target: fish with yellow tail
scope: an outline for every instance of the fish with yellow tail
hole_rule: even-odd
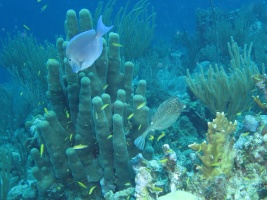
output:
[[[95,61],[99,58],[102,52],[103,48],[103,41],[102,36],[112,29],[113,26],[108,27],[104,25],[103,21],[102,20],[102,16],[100,16],[98,20],[97,28],[96,30],[92,29],[87,31],[82,32],[72,38],[71,39],[67,44],[66,49],[66,57],[68,62],[71,67],[73,72],[76,73],[87,68],[91,67]]]
[[[147,134],[151,131],[160,130],[164,130],[170,127],[178,118],[185,107],[185,106],[182,102],[181,103],[177,97],[171,97],[171,98],[167,100],[160,104],[160,105],[153,116],[150,124],[143,134],[135,139],[134,143],[138,149],[143,150],[145,145],[145,141]]]

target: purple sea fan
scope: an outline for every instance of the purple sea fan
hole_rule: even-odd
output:
[[[146,130],[142,135],[135,139],[134,144],[141,150],[143,150],[145,145],[145,139],[147,135],[150,131],[159,130],[163,130],[169,128],[178,118],[183,110],[186,106],[181,102],[179,100],[177,97],[173,97],[161,103],[153,117],[150,124]]]

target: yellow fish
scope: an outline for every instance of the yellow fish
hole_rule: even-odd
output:
[[[44,152],[44,144],[41,144],[40,149],[40,155],[42,158],[42,156]]]
[[[68,111],[67,109],[66,112],[66,117],[69,118],[70,116],[69,112]]]
[[[239,116],[242,115],[242,112],[239,112],[235,115]]]
[[[121,47],[124,46],[118,43],[112,43],[112,45],[117,47]]]
[[[70,142],[72,142],[73,134],[71,134],[69,138]]]
[[[48,109],[46,108],[44,108],[44,111],[47,115],[48,113]]]
[[[127,118],[129,121],[134,115],[134,113],[130,114]]]
[[[186,185],[188,186],[190,181],[190,177],[188,177],[186,181]]]
[[[46,5],[44,5],[41,9],[41,13],[44,12],[48,5],[47,3]]]
[[[142,126],[142,124],[140,124],[138,128],[138,130],[140,130]]]
[[[94,190],[96,187],[97,186],[93,186],[89,191],[89,195],[91,195]]]
[[[154,140],[154,136],[152,135],[150,135],[149,140],[152,140],[150,141]]]
[[[152,187],[152,190],[155,192],[159,193],[163,191],[163,189],[159,187]]]
[[[165,133],[163,131],[162,134],[157,138],[157,142],[158,141],[165,136]]]
[[[167,158],[165,159],[163,159],[158,162],[162,163],[165,163],[169,160]]]
[[[108,86],[108,84],[104,86],[103,89],[104,91]]]
[[[80,145],[76,145],[72,147],[72,148],[76,150],[81,149],[83,149],[87,147],[89,145],[85,145],[79,144]]]
[[[26,30],[30,31],[30,29],[27,25],[23,24],[23,26]]]
[[[101,110],[103,110],[110,104],[104,104],[101,108]]]
[[[132,184],[128,182],[128,183],[123,184],[126,186],[130,186]]]
[[[146,105],[146,102],[145,102],[141,103],[141,104],[137,106],[137,109],[140,109]]]
[[[245,137],[250,134],[250,132],[247,132],[240,135],[243,137]]]
[[[79,186],[81,186],[83,188],[87,189],[86,185],[81,182],[77,182]]]
[[[108,139],[112,138],[114,136],[110,134],[107,138]]]

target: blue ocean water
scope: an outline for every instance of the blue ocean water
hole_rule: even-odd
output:
[[[64,35],[64,28],[61,23],[65,20],[66,11],[69,9],[73,9],[77,11],[83,8],[86,8],[90,10],[94,10],[98,3],[98,1],[70,0],[61,0],[57,1],[49,0],[43,0],[39,2],[32,0],[26,1],[14,0],[0,1],[0,17],[1,21],[0,28],[0,37],[5,38],[8,33],[13,34],[28,32],[23,25],[25,25],[30,28],[29,33],[32,33],[40,42],[46,40],[51,42],[55,42],[57,36]],[[159,37],[163,40],[167,40],[178,30],[186,30],[192,33],[195,29],[195,10],[198,8],[205,9],[210,8],[212,2],[212,6],[227,10],[232,10],[237,9],[254,1],[245,0],[247,1],[220,1],[198,0],[190,2],[183,0],[176,1],[168,0],[164,1],[158,0],[154,0],[150,2],[157,13],[157,22],[156,20],[157,27],[155,31],[155,37]],[[5,81],[8,74],[7,74],[5,70],[1,68],[2,75],[1,82]],[[127,1],[122,1],[118,0],[115,9],[125,5]],[[46,5],[48,5],[44,12],[41,12],[41,8]],[[136,0],[131,2],[135,4]],[[107,0],[102,1],[106,3]]]
[[[84,8],[94,12],[100,1],[95,0],[0,0],[0,55],[10,36],[18,41],[33,37],[37,40],[36,50],[44,55],[45,59],[39,53],[42,67],[31,66],[31,59],[21,57],[20,49],[8,50],[19,54],[12,59],[22,65],[17,67],[18,71],[9,73],[6,66],[0,66],[0,120],[0,166],[8,160],[13,160],[0,169],[0,198],[13,200],[18,199],[28,200],[39,199],[73,199],[76,192],[81,199],[103,199],[105,194],[112,195],[104,199],[113,199],[113,192],[125,191],[121,199],[155,199],[179,189],[192,193],[200,199],[267,199],[266,183],[267,121],[266,111],[267,91],[267,79],[264,69],[267,61],[266,48],[267,7],[265,1],[237,0],[149,0],[149,13],[153,8],[156,15],[155,28],[151,42],[144,52],[136,57],[129,57],[135,66],[131,81],[126,81],[122,78],[125,68],[117,74],[108,78],[111,84],[103,83],[98,70],[73,75],[63,67],[62,52],[57,55],[46,42],[55,45],[59,37],[66,38],[64,26],[67,11],[72,8],[77,13]],[[112,66],[129,60],[117,59],[127,45],[117,41],[108,44],[110,49],[119,47],[122,51],[110,58]],[[134,140],[144,132],[148,126],[153,130],[144,141],[145,150],[134,147]],[[199,143],[205,140],[216,143],[207,151],[201,145],[189,149],[188,144]],[[120,8],[126,6],[127,0],[117,0],[111,17],[113,21]],[[227,142],[223,146],[212,137],[207,138],[208,133],[220,133]],[[89,77],[94,87],[91,91],[99,97],[93,99],[83,89],[90,84]],[[60,75],[56,79],[52,76],[53,66],[60,66]],[[122,110],[118,111],[115,104],[116,97],[124,102]],[[174,95],[180,106],[170,104],[168,100]],[[210,153],[206,165],[209,171],[204,171],[205,154]],[[139,1],[129,0],[129,10]],[[111,101],[100,95],[105,92],[111,95]],[[113,125],[122,134],[118,136],[114,135]],[[93,135],[88,143],[88,134],[104,134],[98,137]],[[206,89],[207,93],[197,96],[197,92]],[[238,57],[239,61],[230,64],[229,60]],[[127,92],[125,96],[117,90],[122,88]],[[136,48],[133,53],[141,51],[136,41]],[[105,58],[101,59],[103,67],[107,64]],[[221,126],[219,119],[224,119],[222,129],[218,130]],[[57,163],[64,156],[62,167]],[[140,165],[149,170],[140,172]],[[103,115],[107,115],[106,120],[101,121]],[[139,91],[139,95],[135,96],[133,91]],[[150,176],[152,181],[144,184]],[[145,187],[138,191],[139,184]],[[141,79],[146,80],[146,91],[144,84]],[[196,89],[189,88],[190,82]],[[115,112],[120,112],[119,120]],[[117,124],[121,117],[122,125]],[[212,96],[215,92],[220,98]],[[46,57],[46,53],[55,57]],[[107,157],[114,159],[110,163]],[[113,174],[109,176],[105,170]],[[109,0],[103,0],[105,5]],[[110,89],[112,83],[115,89]],[[131,165],[131,170],[125,172]],[[85,112],[78,113],[79,109]],[[10,196],[6,198],[7,191]],[[116,155],[123,152],[122,156]]]

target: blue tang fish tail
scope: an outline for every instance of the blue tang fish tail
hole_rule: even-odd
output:
[[[103,24],[102,19],[102,15],[101,15],[98,20],[97,28],[96,33],[97,37],[102,37],[102,36],[113,28],[113,26],[108,27]]]

